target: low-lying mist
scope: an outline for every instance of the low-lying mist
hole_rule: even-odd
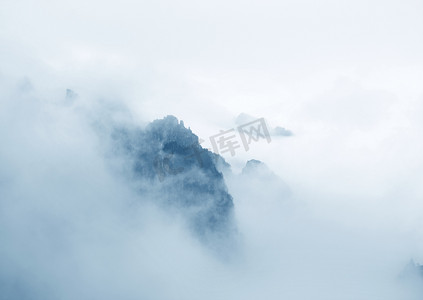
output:
[[[414,235],[384,223],[373,224],[372,218],[360,216],[357,208],[336,210],[336,201],[322,191],[297,179],[289,186],[289,167],[286,172],[270,160],[259,168],[246,168],[241,172],[227,169],[223,174],[228,193],[233,197],[234,247],[213,248],[213,237],[205,243],[191,227],[183,208],[167,209],[165,203],[170,200],[169,190],[160,188],[163,182],[155,180],[154,185],[142,176],[135,176],[129,160],[138,158],[122,155],[113,137],[113,129],[119,127],[145,129],[150,120],[134,118],[124,104],[118,101],[90,99],[81,94],[69,100],[63,91],[62,97],[40,93],[34,88],[27,89],[18,83],[8,84],[4,81],[1,87],[0,134],[1,140],[0,163],[0,299],[260,299],[422,299],[423,283],[417,276],[403,276],[406,265],[416,252]],[[169,181],[167,185],[173,185],[172,193],[183,198],[185,192],[178,181]],[[335,185],[339,183],[326,181],[323,173],[320,184]],[[147,139],[136,147],[152,147]],[[277,147],[276,141],[267,147]],[[385,207],[378,207],[382,215]],[[350,201],[355,201],[353,192]]]

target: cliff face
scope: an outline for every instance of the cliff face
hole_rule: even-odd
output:
[[[232,197],[228,192],[223,176],[217,169],[217,163],[224,160],[201,146],[197,136],[184,126],[183,122],[172,116],[168,116],[163,119],[153,121],[144,130],[138,129],[120,129],[115,131],[114,140],[129,163],[131,176],[134,181],[139,183],[139,192],[154,196],[155,201],[166,209],[175,210],[183,215],[191,229],[199,236],[206,239],[211,236],[220,235],[225,235],[233,229],[233,204]]]

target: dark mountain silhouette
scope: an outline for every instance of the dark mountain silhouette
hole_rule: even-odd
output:
[[[216,245],[215,237],[227,239],[234,231],[233,211],[234,207],[232,197],[228,192],[222,173],[217,168],[218,164],[228,166],[223,158],[201,147],[198,137],[180,121],[175,116],[168,116],[163,119],[155,120],[143,129],[132,129],[124,128],[116,129],[113,135],[121,154],[125,154],[126,160],[130,162],[130,171],[132,180],[139,183],[139,190],[146,195],[154,195],[154,200],[165,209],[176,211],[185,217],[189,226],[195,234],[205,241],[212,239]]]

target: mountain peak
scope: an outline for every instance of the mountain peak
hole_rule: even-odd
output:
[[[162,119],[156,120],[147,125],[145,129],[119,129],[115,135],[115,140],[124,150],[123,152],[131,166],[131,178],[137,182],[141,188],[140,193],[152,193],[159,196],[155,197],[158,204],[166,209],[170,208],[175,209],[186,218],[188,224],[199,237],[205,239],[218,233],[230,232],[233,228],[233,202],[232,197],[228,192],[222,173],[218,171],[217,164],[222,158],[206,149],[202,148],[196,135],[189,129],[185,128],[183,121],[179,122],[176,117],[169,115]]]

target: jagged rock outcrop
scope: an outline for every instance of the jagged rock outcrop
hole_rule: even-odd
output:
[[[130,165],[130,171],[132,179],[139,184],[139,192],[148,195],[153,195],[154,201],[166,209],[175,210],[185,217],[191,229],[202,239],[208,240],[217,236],[228,236],[234,231],[233,210],[233,200],[227,189],[222,173],[217,168],[217,164],[226,164],[222,158],[206,149],[202,148],[196,135],[174,116],[168,116],[163,119],[153,121],[143,129],[135,129],[121,128],[116,130],[113,135],[120,153],[125,156]]]
[[[246,188],[251,187],[255,187],[251,190],[250,195],[255,195],[259,198],[261,194],[267,194],[270,196],[274,196],[283,198],[288,196],[290,194],[290,190],[287,184],[273,172],[270,170],[266,164],[258,160],[252,159],[247,162],[240,175],[240,180],[245,184]]]

